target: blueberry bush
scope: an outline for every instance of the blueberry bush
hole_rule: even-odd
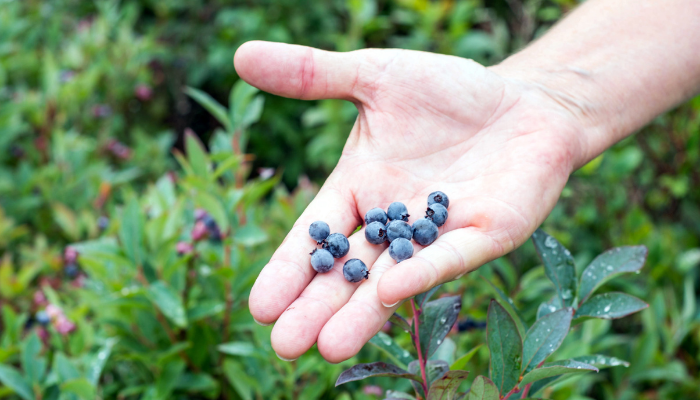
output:
[[[356,364],[369,364],[389,354],[389,362],[426,382],[411,355],[376,347],[379,339],[408,350],[414,343],[398,323],[388,324],[355,358],[336,365],[327,364],[314,348],[295,362],[279,361],[269,343],[270,328],[256,325],[247,310],[247,296],[255,277],[337,161],[357,113],[352,104],[336,100],[300,102],[261,93],[239,81],[231,61],[237,46],[249,39],[284,41],[343,51],[367,47],[399,47],[468,57],[490,66],[533,40],[576,4],[575,0],[341,0],[314,2],[295,0],[185,2],[181,0],[15,1],[0,1],[0,399],[156,399],[177,398],[370,400],[428,389],[404,379],[373,377],[335,387],[338,376]],[[624,140],[573,174],[543,229],[572,252],[562,281],[528,244],[457,281],[443,284],[435,300],[414,300],[421,336],[433,302],[457,296],[461,307],[449,331],[425,362],[471,372],[457,392],[489,386],[485,376],[494,383],[491,319],[514,320],[520,338],[527,338],[526,321],[536,326],[546,312],[569,308],[603,314],[613,292],[621,292],[647,301],[650,307],[623,319],[573,318],[573,326],[546,363],[574,359],[601,370],[554,380],[536,392],[543,379],[532,383],[527,396],[559,400],[697,398],[700,382],[700,174],[700,97],[657,118],[634,137]],[[649,249],[644,272],[604,282],[595,281],[608,271],[583,269],[607,248],[641,244]],[[629,367],[605,368],[594,360],[576,358],[588,354],[630,362]],[[409,301],[397,313],[414,316]],[[513,363],[504,366],[515,377]]]

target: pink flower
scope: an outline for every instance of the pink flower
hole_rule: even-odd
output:
[[[147,85],[143,84],[138,84],[134,90],[135,97],[142,101],[147,101],[151,99],[153,94],[153,91],[151,87]]]
[[[65,264],[74,264],[76,261],[79,254],[76,249],[70,246],[67,246],[64,251],[64,260]]]
[[[193,250],[193,246],[192,244],[187,242],[182,241],[176,244],[176,250],[179,255],[185,255],[191,253]]]
[[[62,310],[59,307],[52,304],[49,304],[46,308],[46,312],[50,319],[56,319],[64,315]]]
[[[206,226],[203,221],[199,221],[197,222],[196,222],[191,232],[192,238],[194,241],[198,241],[203,239],[207,234],[207,230]]]
[[[63,315],[62,315],[57,318],[54,326],[57,331],[62,335],[66,335],[70,333],[75,330],[76,326],[74,323],[69,320]]]
[[[374,385],[363,386],[363,393],[367,395],[382,396],[384,392],[382,388],[378,386]]]
[[[47,304],[47,300],[43,291],[39,290],[38,290],[34,293],[33,298],[33,300],[36,306],[43,306]]]

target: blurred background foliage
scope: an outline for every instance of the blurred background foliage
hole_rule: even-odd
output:
[[[339,365],[326,364],[314,349],[293,363],[278,361],[269,344],[269,328],[255,325],[247,310],[247,293],[261,267],[335,165],[357,112],[351,104],[339,101],[302,102],[259,93],[239,81],[231,62],[237,46],[250,39],[273,40],[342,51],[371,47],[396,47],[457,55],[491,66],[526,45],[577,4],[572,0],[271,0],[225,1],[169,0],[77,1],[0,0],[0,369],[0,398],[93,399],[239,398],[244,399],[376,399],[386,389],[407,389],[387,378],[333,388],[336,376],[349,365],[383,359],[378,350],[367,346],[357,357]],[[641,274],[606,285],[647,300],[651,308],[621,321],[588,321],[571,334],[559,352],[563,357],[598,352],[630,361],[632,366],[578,377],[549,388],[540,396],[555,399],[639,399],[696,398],[700,392],[700,168],[700,97],[657,118],[638,134],[618,144],[574,174],[544,228],[574,252],[580,269],[605,248],[640,243],[649,247],[648,263]],[[539,304],[553,295],[530,242],[514,252],[441,290],[463,295],[462,331],[450,335],[458,357],[486,340],[478,322],[484,320],[492,289],[477,277],[487,277],[508,294],[532,321]],[[475,375],[488,373],[488,350],[482,346],[466,367]]]

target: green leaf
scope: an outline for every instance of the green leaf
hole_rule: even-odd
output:
[[[548,301],[540,304],[537,311],[537,319],[539,319],[546,315],[550,314],[562,308],[563,307],[559,296],[555,295]]]
[[[166,317],[179,327],[184,328],[187,326],[187,319],[182,299],[178,292],[161,281],[156,281],[148,287],[148,297],[161,311]]]
[[[370,339],[369,343],[377,347],[386,353],[395,361],[405,366],[406,366],[414,360],[408,351],[399,346],[390,336],[380,330],[375,336]]]
[[[474,381],[471,387],[469,394],[468,400],[499,400],[500,396],[499,391],[495,384],[490,380],[483,376],[478,376]]]
[[[523,343],[514,320],[508,312],[495,300],[491,300],[488,311],[487,318],[487,339],[489,348],[491,355],[490,369],[491,373],[491,378],[500,393],[506,393],[517,385],[520,374],[520,369],[522,361]]]
[[[384,400],[415,400],[417,399],[413,396],[409,394],[402,392],[387,390],[385,394],[385,396]]]
[[[240,127],[245,128],[259,121],[264,107],[264,97],[261,95],[257,95],[252,99],[247,107],[242,118]]]
[[[217,301],[203,301],[187,311],[187,320],[191,322],[197,321],[207,317],[219,314],[225,310],[225,303]]]
[[[574,374],[592,371],[598,372],[597,368],[588,364],[573,360],[562,360],[543,364],[541,367],[532,370],[528,373],[524,375],[522,380],[519,385],[521,388],[530,383],[543,379],[564,374]]]
[[[420,323],[420,329],[419,329],[421,348],[425,358],[428,359],[437,349],[442,343],[456,321],[461,309],[461,296],[443,297],[426,303],[419,317]]]
[[[47,366],[47,362],[45,358],[39,356],[42,346],[42,344],[36,333],[31,333],[21,346],[21,354],[22,368],[28,381],[32,384],[40,383],[43,379]]]
[[[53,371],[58,374],[58,376],[62,382],[79,378],[81,375],[70,359],[67,358],[64,353],[59,352],[54,356],[53,365]]]
[[[229,221],[224,207],[219,199],[205,192],[198,192],[194,199],[196,204],[209,213],[223,233],[227,232],[229,228]]]
[[[440,360],[430,360],[426,362],[426,377],[429,383],[431,383],[444,376],[449,370],[449,364],[444,361]],[[408,369],[409,372],[417,376],[421,375],[419,360],[415,360],[409,364]]]
[[[230,120],[235,129],[246,128],[245,124],[255,118],[255,109],[248,110],[253,98],[260,90],[250,85],[243,80],[239,80],[233,87],[229,97]],[[248,118],[245,117],[249,114]]]
[[[219,388],[219,384],[210,374],[204,373],[183,373],[175,384],[174,390],[183,390],[189,393],[216,392]]]
[[[389,321],[393,324],[398,326],[406,332],[410,332],[412,330],[411,329],[410,325],[407,320],[400,315],[396,313],[389,317]]]
[[[467,364],[484,344],[483,343],[478,345],[473,348],[468,352],[459,358],[451,365],[450,370],[463,370]]]
[[[644,309],[650,306],[643,301],[633,296],[619,292],[609,292],[591,297],[582,304],[577,311],[574,318],[581,318],[616,319],[621,318]]]
[[[0,364],[0,381],[5,386],[9,388],[20,397],[25,400],[33,400],[35,398],[29,383],[16,369],[8,365]]]
[[[457,370],[447,372],[444,376],[434,382],[429,389],[428,400],[455,400],[457,396],[457,391],[462,382],[467,378],[469,372]]]
[[[630,363],[626,361],[613,357],[606,356],[602,355],[587,355],[585,356],[573,357],[572,360],[592,365],[600,369],[604,369],[619,366],[629,367]]]
[[[186,130],[185,135],[185,148],[188,161],[195,175],[205,179],[209,179],[211,163],[204,147],[204,146],[196,135],[190,130]]]
[[[252,343],[248,342],[230,342],[218,345],[217,350],[221,352],[229,355],[240,356],[244,357],[257,355],[258,350]]]
[[[96,388],[85,378],[76,378],[63,382],[60,386],[61,392],[71,393],[84,400],[94,400],[96,397]]]
[[[581,279],[579,290],[579,297],[581,302],[585,301],[597,288],[610,279],[620,274],[639,271],[645,263],[648,252],[646,246],[626,246],[610,249],[596,257],[584,270]]]
[[[430,300],[430,299],[436,292],[441,286],[442,285],[438,285],[423,293],[419,294],[414,297],[414,303],[415,303],[417,307],[422,309],[426,301]]]
[[[338,378],[335,384],[336,387],[345,383],[364,379],[370,377],[376,377],[387,376],[411,379],[417,382],[422,382],[421,377],[411,373],[396,366],[382,362],[373,362],[375,363],[363,364],[358,364],[344,371]]]
[[[532,239],[538,254],[544,265],[546,275],[554,284],[562,303],[567,307],[573,305],[577,284],[574,260],[569,250],[559,243],[557,240],[540,229],[538,229],[532,234]]]
[[[209,95],[203,91],[190,87],[186,87],[184,92],[196,101],[210,113],[224,126],[227,131],[233,131],[233,124],[227,113],[225,108]]]
[[[455,360],[456,344],[453,340],[448,337],[446,337],[436,351],[430,358],[432,360],[441,360],[446,362],[451,365]]]
[[[523,363],[521,371],[526,373],[533,369],[555,351],[557,350],[568,333],[572,319],[573,310],[570,308],[565,308],[545,316],[538,320],[533,325],[528,331],[523,343]]]
[[[499,303],[513,318],[518,328],[518,332],[520,333],[521,337],[525,334],[527,328],[527,324],[524,318],[517,309],[514,304],[511,298],[507,296],[504,292],[490,281],[482,276],[481,278],[490,285],[490,286],[499,298],[500,299]]]
[[[235,232],[234,237],[235,242],[244,246],[249,247],[255,246],[263,243],[268,240],[268,236],[266,232],[259,227],[248,222],[244,227],[240,228]]]
[[[144,261],[143,238],[144,223],[143,218],[139,204],[136,198],[131,198],[125,206],[120,219],[119,236],[124,251],[129,259],[136,265],[140,265]]]
[[[99,379],[110,356],[113,348],[117,341],[115,338],[110,338],[105,341],[105,343],[98,351],[92,360],[88,362],[86,374],[88,380],[93,386],[97,386]]]

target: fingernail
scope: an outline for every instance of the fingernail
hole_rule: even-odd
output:
[[[393,307],[399,303],[400,301],[400,300],[394,303],[389,305],[383,302],[382,303],[383,306],[387,308],[389,308]]]
[[[259,321],[254,318],[253,318],[256,324],[257,323],[259,325],[264,326],[268,326],[272,324],[273,323],[263,323]]]
[[[298,358],[288,359],[283,357],[276,353],[275,353],[279,359],[283,361],[290,362],[294,361]]]

